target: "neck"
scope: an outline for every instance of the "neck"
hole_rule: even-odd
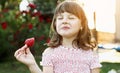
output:
[[[63,38],[63,40],[62,45],[69,48],[73,48],[73,47],[72,43],[75,38]]]

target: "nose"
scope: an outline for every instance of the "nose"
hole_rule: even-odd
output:
[[[68,24],[68,22],[64,21],[63,24]]]
[[[66,18],[64,18],[62,23],[64,24],[68,24],[68,19]]]

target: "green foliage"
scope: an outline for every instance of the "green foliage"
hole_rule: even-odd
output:
[[[35,4],[38,6],[37,9],[42,11],[42,13],[46,14],[50,14],[54,12],[54,8],[56,7],[57,0],[43,0],[45,1],[41,0],[35,0]]]
[[[19,9],[20,0],[2,0],[0,3],[0,40],[1,38],[0,43],[0,61],[4,60],[4,59],[9,57],[13,57],[13,55],[15,51],[16,50],[24,45],[25,38],[26,39],[31,37],[35,37],[35,44],[31,49],[34,54],[37,55],[39,54],[40,55],[47,46],[43,45],[49,41],[49,29],[51,22],[53,14],[53,8],[54,10],[56,3],[55,5],[55,0],[53,2],[50,0],[37,0],[34,2],[36,6],[36,7],[31,8],[33,7],[29,6],[30,10],[28,11],[24,11],[20,12]],[[33,3],[32,5],[34,5]],[[35,11],[36,9],[36,13]]]
[[[117,71],[120,71],[120,63],[111,63],[103,62],[102,65],[101,72],[99,73],[108,73],[108,71],[112,70],[110,69],[115,69]],[[118,73],[120,72],[116,72]]]

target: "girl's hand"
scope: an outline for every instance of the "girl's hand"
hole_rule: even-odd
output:
[[[24,46],[17,50],[14,55],[17,60],[24,64],[28,66],[35,65],[36,63],[35,59],[34,58],[34,57],[30,51],[30,49],[26,46],[28,45],[24,45]]]

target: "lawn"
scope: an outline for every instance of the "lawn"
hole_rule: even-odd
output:
[[[15,61],[11,61],[13,62],[4,62],[0,63],[0,73],[30,73],[29,69],[23,64],[19,62]],[[120,70],[120,63],[109,63],[105,62],[107,63],[100,63],[103,65],[101,69],[101,73],[106,73],[110,70],[112,69],[119,70]],[[39,63],[39,59],[38,58],[37,63]]]
[[[119,72],[116,73],[120,73],[120,67],[120,63],[109,63],[105,62],[107,63],[103,62],[105,63],[100,63],[103,65],[101,69],[101,72],[99,73],[107,73],[109,70],[114,69],[117,71],[119,71]]]

